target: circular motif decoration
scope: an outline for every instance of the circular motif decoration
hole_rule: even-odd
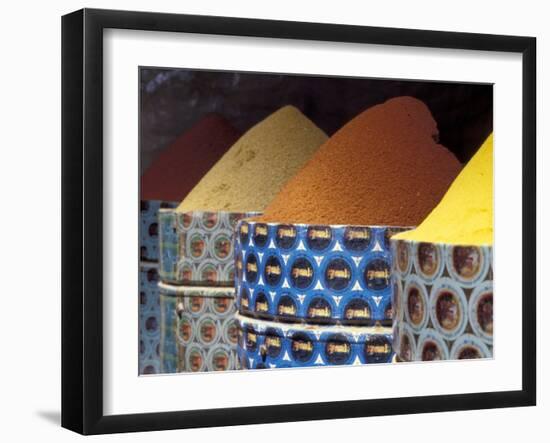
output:
[[[396,265],[396,269],[401,276],[405,276],[409,274],[411,270],[412,265],[411,248],[409,242],[403,240],[399,240],[394,242],[395,247],[394,258]]]
[[[448,246],[447,251],[447,268],[451,277],[459,282],[463,286],[470,288],[475,286],[481,282],[486,276],[489,267],[490,259],[489,248],[476,246]]]
[[[193,344],[186,348],[185,357],[185,367],[187,371],[192,372],[201,372],[205,370],[206,366],[205,357],[200,346],[197,344]]]
[[[368,227],[355,227],[351,226],[345,228],[344,235],[343,243],[345,248],[350,251],[357,252],[361,252],[366,251],[370,247],[372,239],[372,230]]]
[[[230,231],[224,231],[217,232],[214,237],[210,242],[210,252],[213,257],[220,262],[224,262],[233,258],[232,255],[232,235]]]
[[[282,278],[283,272],[283,268],[280,260],[276,255],[271,255],[265,260],[264,269],[264,279],[266,284],[272,287],[277,287],[280,283]]]
[[[304,256],[298,256],[291,265],[290,270],[290,279],[292,286],[298,289],[303,290],[307,289],[311,287],[315,279],[315,271],[312,263],[309,259]]]
[[[203,212],[201,218],[201,227],[207,231],[211,231],[216,230],[220,223],[220,214],[216,212]]]
[[[215,346],[209,350],[206,358],[207,360],[207,367],[209,371],[225,371],[229,369],[233,366],[232,362],[233,358],[232,354],[229,349],[225,346]]]
[[[416,345],[413,333],[409,326],[407,324],[403,324],[399,331],[399,338],[398,342],[399,346],[397,351],[398,357],[404,361],[413,361],[417,360],[416,351]]]
[[[183,229],[187,229],[192,228],[195,220],[193,216],[193,213],[189,212],[185,212],[187,213],[182,213],[180,217],[177,217],[177,221],[179,226]]]
[[[177,276],[177,280],[182,282],[187,283],[191,282],[194,278],[194,269],[192,264],[189,259],[185,259],[178,264]]]
[[[336,256],[328,261],[325,267],[324,276],[324,280],[326,288],[338,292],[344,291],[349,288],[353,277],[351,264],[341,256]]]
[[[328,249],[332,242],[332,229],[328,226],[311,226],[307,228],[306,239],[306,243],[310,249],[316,252],[324,251]]]
[[[248,223],[244,221],[241,221],[239,226],[238,229],[238,233],[240,242],[243,247],[247,245],[249,242],[249,232],[250,228]]]
[[[426,283],[430,284],[440,277],[444,269],[444,263],[443,256],[444,250],[436,244],[424,242],[415,243],[415,266],[417,271],[420,276]]]
[[[390,337],[382,335],[373,335],[366,340],[364,346],[364,356],[366,363],[381,363],[388,362],[390,357],[392,353],[392,343]]]
[[[293,359],[302,363],[306,363],[313,359],[314,351],[314,340],[305,333],[298,332],[292,335],[291,340],[291,352]]]
[[[258,346],[258,336],[256,332],[250,325],[246,325],[244,329],[244,345],[247,351],[252,352],[256,351],[256,350]]]
[[[258,292],[255,298],[254,307],[254,312],[260,316],[263,314],[268,314],[270,310],[270,303],[268,298],[265,293],[260,291],[261,292]]]
[[[430,313],[432,323],[437,331],[447,340],[453,340],[463,333],[466,327],[468,321],[467,302],[463,290],[450,278],[445,277],[436,281],[431,291],[430,300]]]
[[[203,260],[198,267],[198,274],[201,282],[205,282],[208,284],[215,284],[219,280],[220,274],[220,270],[215,260],[210,259],[206,260]]]
[[[203,233],[199,230],[191,230],[187,235],[187,240],[185,243],[186,249],[185,253],[186,257],[190,258],[195,261],[198,261],[205,257],[207,252],[207,243]]]
[[[151,268],[147,270],[147,281],[152,283],[156,283],[159,279],[157,269],[153,268]]]
[[[142,369],[141,373],[144,375],[148,375],[159,374],[160,372],[160,366],[158,361],[154,360],[146,360],[142,365]]]
[[[416,354],[419,360],[424,361],[445,360],[449,360],[449,351],[443,337],[433,329],[429,328],[422,331],[419,337]]]
[[[371,309],[368,303],[365,299],[361,298],[353,298],[345,307],[343,312],[343,316],[346,323],[351,324],[358,323],[362,323],[366,321],[371,319],[372,314]]]
[[[185,307],[185,311],[191,314],[192,317],[196,318],[201,316],[206,310],[207,306],[206,307],[207,302],[206,298],[200,295],[190,295],[184,298]]]
[[[247,283],[256,283],[258,279],[258,260],[255,254],[250,253],[246,259],[245,266],[245,275]]]
[[[352,349],[351,344],[347,337],[343,334],[333,334],[328,337],[326,341],[324,350],[326,362],[332,365],[340,365],[348,363],[352,355]]]
[[[332,318],[332,308],[330,304],[324,297],[320,296],[313,297],[308,306],[306,312],[306,317],[311,320],[319,322],[328,321]]]
[[[277,315],[283,319],[294,319],[297,314],[297,307],[296,302],[290,294],[283,294],[280,298],[277,304]]]
[[[492,281],[487,281],[474,289],[470,297],[469,304],[469,315],[470,323],[475,334],[481,337],[483,341],[491,345],[493,341],[493,288]]]
[[[471,334],[464,334],[455,341],[450,352],[450,358],[456,360],[465,359],[492,358],[492,353],[487,346],[481,339]]]
[[[188,345],[194,341],[194,335],[195,331],[194,324],[192,317],[185,313],[181,315],[178,321],[177,328],[177,337],[179,342],[183,345]]]
[[[426,288],[422,281],[415,275],[410,275],[405,282],[405,287],[403,293],[403,308],[405,320],[410,326],[412,330],[418,332],[425,328],[426,325],[430,316],[430,309],[428,296]]]
[[[148,232],[149,236],[154,238],[158,237],[158,224],[159,223],[155,222],[151,224],[150,223],[148,230]]]
[[[278,225],[276,228],[275,240],[275,244],[281,249],[286,250],[290,250],[295,246],[297,238],[297,228],[293,225]]]
[[[242,287],[240,293],[239,302],[239,306],[240,312],[244,313],[245,314],[249,312],[250,308],[250,297],[249,292],[246,287]]]
[[[386,289],[390,285],[391,268],[389,262],[384,258],[379,257],[372,260],[366,264],[363,274],[364,283],[368,289],[375,291],[381,291]]]
[[[267,328],[265,332],[265,339],[266,355],[273,359],[277,358],[281,354],[283,345],[282,346],[283,337],[282,333],[278,332],[275,328]]]
[[[223,338],[225,342],[229,344],[236,345],[238,341],[239,326],[237,318],[231,317],[224,321],[222,328],[223,328]]]
[[[261,223],[257,223],[253,225],[253,237],[254,245],[259,248],[264,248],[267,243],[269,235],[269,228],[267,224]]]
[[[212,314],[206,314],[199,319],[197,323],[197,336],[198,340],[202,345],[207,346],[211,346],[216,343],[217,343],[220,337],[220,328],[216,319]]]

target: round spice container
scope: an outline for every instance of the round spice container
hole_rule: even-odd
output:
[[[236,368],[236,349],[238,334],[238,323],[235,317],[234,288],[189,287],[173,286],[163,283],[159,283],[159,288],[163,312],[167,321],[163,321],[161,335],[168,344],[163,345],[173,352],[172,359],[176,361],[172,367],[174,372],[194,372],[231,370]],[[163,361],[167,359],[165,355]]]
[[[159,356],[157,352],[160,342],[161,316],[159,300],[158,283],[158,267],[156,263],[146,262],[140,263],[139,278],[139,351],[139,373],[143,375],[146,367],[149,374],[158,373],[160,366]]]
[[[403,314],[396,317],[394,328],[395,340],[394,345],[398,358],[403,361],[420,360],[490,358],[493,354],[493,268],[492,264],[493,248],[493,172],[493,144],[491,135],[458,176],[439,204],[416,229],[398,234],[391,239],[394,275],[397,287],[402,289],[394,293],[394,303],[402,308]]]
[[[184,213],[169,209],[159,211],[160,251],[160,265],[159,272],[162,281],[176,285],[197,286],[232,286],[234,277],[233,244],[233,234],[236,224],[241,218],[257,215],[259,213],[207,212],[197,211]]]
[[[265,320],[287,322],[321,324],[364,325],[391,325],[393,315],[391,273],[391,252],[389,246],[389,238],[396,233],[411,228],[393,227],[290,224],[265,223],[246,220],[238,222],[235,238],[235,283],[238,307],[240,314]]]
[[[253,319],[238,315],[239,327],[238,356],[241,368],[246,369],[279,368],[296,367],[310,367],[334,365],[352,365],[382,363],[391,363],[393,358],[391,328],[375,327],[355,327],[332,325],[305,325],[287,324]]]
[[[486,358],[492,356],[493,327],[493,293],[492,288],[493,272],[491,262],[492,246],[467,246],[436,244],[402,240],[392,240],[394,262],[393,269],[396,284],[401,286],[403,290],[394,292],[394,304],[402,307],[403,315],[396,317],[394,334],[396,334],[395,350],[401,361],[465,358]],[[476,352],[463,352],[459,358],[459,351],[453,352],[465,340],[469,343],[475,343]]]

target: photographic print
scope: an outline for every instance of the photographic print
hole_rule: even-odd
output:
[[[489,84],[186,69],[139,66],[140,203],[139,224],[139,375],[154,374],[403,363],[493,358],[493,84]]]
[[[536,404],[536,38],[528,37],[144,12],[85,9],[63,16],[63,161],[62,422],[64,427],[86,434],[220,426],[527,406]]]

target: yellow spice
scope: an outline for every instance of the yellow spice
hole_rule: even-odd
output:
[[[492,133],[464,168],[452,184],[442,200],[416,229],[395,235],[392,239],[400,239],[436,243],[445,243],[459,245],[493,245],[493,136]]]
[[[256,125],[244,134],[226,153],[202,179],[179,205],[177,211],[183,212],[201,210],[241,212],[262,211],[283,186],[305,163],[327,138],[326,134],[314,124],[297,109],[291,106],[285,106]]]

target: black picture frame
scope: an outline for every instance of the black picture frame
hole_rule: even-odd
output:
[[[94,434],[325,419],[525,406],[536,405],[536,38],[526,37],[325,24],[156,13],[85,9],[63,16],[62,21],[62,426],[83,434]],[[437,48],[447,48],[518,53],[522,55],[523,81],[522,90],[523,220],[522,343],[522,389],[515,391],[283,405],[106,416],[103,411],[102,285],[103,245],[103,146],[103,30],[108,28],[310,40]]]

